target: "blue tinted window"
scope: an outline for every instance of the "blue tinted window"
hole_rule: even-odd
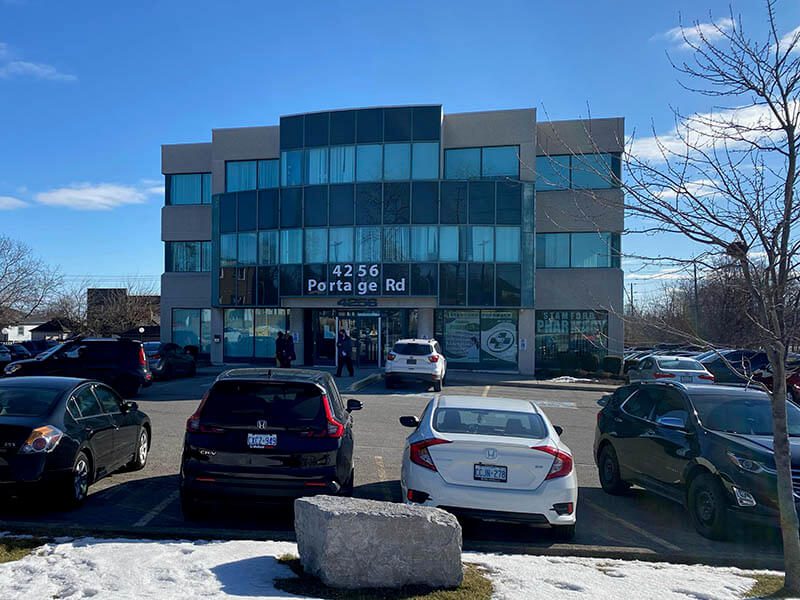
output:
[[[381,223],[382,201],[381,197],[382,193],[382,186],[379,184],[358,184],[356,187],[356,225],[372,225]]]
[[[237,258],[237,234],[233,233],[234,234],[222,234],[220,237],[220,266],[230,266],[235,265]]]
[[[408,262],[410,255],[410,244],[409,227],[405,226],[385,226],[383,232],[384,236],[383,253],[383,258],[384,262]]]
[[[277,228],[279,224],[278,217],[279,194],[277,189],[271,189],[269,190],[263,190],[258,192],[258,213],[259,229],[264,229]]]
[[[235,232],[237,228],[236,212],[237,206],[237,193],[228,193],[219,196],[219,201],[220,219],[219,226],[221,232]]]
[[[303,132],[304,118],[301,116],[283,117],[280,120],[280,149],[302,148],[303,144],[304,138]]]
[[[487,224],[494,223],[495,215],[494,194],[495,182],[473,181],[469,183],[469,223]]]
[[[480,165],[481,159],[480,148],[465,148],[461,149],[445,149],[445,179],[465,179],[478,178],[482,175]]]
[[[329,128],[329,113],[317,113],[305,115],[304,130],[305,147],[322,146],[327,146],[329,142],[329,138],[328,134]]]
[[[281,153],[281,186],[293,186],[302,185],[303,181],[303,158],[304,154],[302,150],[295,150],[291,151],[285,151]]]
[[[353,144],[355,141],[355,111],[337,111],[330,114],[330,145],[345,144]]]
[[[542,268],[565,268],[570,266],[570,234],[564,233],[536,234],[536,266]]]
[[[440,277],[440,305],[466,305],[466,265],[448,263],[440,265],[439,273]]]
[[[273,265],[278,264],[279,260],[278,249],[278,230],[259,231],[258,248],[258,263],[262,265]]]
[[[363,182],[380,181],[382,176],[382,145],[361,145],[357,147],[356,158],[356,181]]]
[[[441,196],[440,223],[466,224],[468,221],[468,185],[466,182],[444,181],[441,184]]]
[[[384,184],[383,200],[383,222],[387,224],[398,224],[409,223],[410,215],[410,193],[411,187],[408,182],[400,182],[396,183],[388,183]]]
[[[495,260],[498,262],[505,262],[516,263],[520,261],[520,227],[497,227],[495,231]]]
[[[459,228],[455,226],[441,226],[439,229],[439,260],[444,261],[451,261],[456,262],[459,258]]]
[[[419,180],[439,179],[439,144],[436,142],[417,142],[413,144],[412,153],[412,179]]]
[[[588,154],[572,156],[572,187],[576,189],[601,189],[614,187],[612,172],[612,156],[609,154]]]
[[[354,185],[336,185],[330,186],[329,209],[329,221],[330,225],[354,225]]]
[[[328,230],[323,228],[305,228],[305,263],[327,263],[328,238]]]
[[[472,306],[490,306],[494,305],[494,265],[488,264],[470,264],[468,267],[468,304]]]
[[[351,262],[353,259],[353,228],[349,227],[342,227],[338,228],[331,228],[329,231],[329,251],[328,262],[334,263]]]
[[[495,268],[496,284],[495,289],[496,299],[495,301],[497,306],[520,306],[521,302],[521,268],[519,264],[498,264]]]
[[[211,189],[212,191],[211,174],[209,173],[201,174],[202,189],[201,200],[201,204],[211,204]]]
[[[438,265],[434,263],[411,263],[411,295],[417,296],[422,295],[430,295],[435,296],[438,291]]]
[[[256,179],[257,169],[257,161],[228,161],[226,164],[226,191],[229,192],[256,189],[257,177]]]
[[[301,264],[303,261],[303,231],[300,229],[282,229],[280,232],[280,264]]]
[[[165,270],[168,272],[197,272],[201,271],[202,254],[201,249],[201,242],[166,242],[165,248],[166,254],[166,263]]]
[[[381,249],[381,227],[360,227],[356,229],[356,246],[355,261],[361,263],[376,262],[380,262],[382,254]]]
[[[492,262],[494,259],[494,228],[489,226],[476,226],[471,228],[472,261],[476,262]]]
[[[519,146],[506,146],[504,147],[489,147],[483,148],[482,161],[482,177],[502,177],[504,176],[517,178],[519,174]]]
[[[536,178],[535,189],[542,191],[559,190],[568,189],[570,186],[570,156],[540,156],[536,158]]]
[[[200,270],[203,272],[210,272],[211,268],[212,256],[212,241],[204,241],[200,242],[201,250],[201,266]]]
[[[439,141],[441,132],[441,107],[436,106],[434,107],[417,107],[413,108],[413,139],[419,141],[426,140]]]
[[[328,224],[328,186],[304,187],[304,224],[306,227],[311,226],[324,226]]]
[[[381,142],[383,133],[383,109],[366,109],[357,111],[357,118],[356,122],[357,130],[357,143],[374,142]]]
[[[571,234],[571,266],[575,268],[599,268],[611,266],[611,237],[609,233],[601,233],[594,232],[590,233],[575,233]]]
[[[257,229],[257,193],[253,191],[242,192],[237,194],[238,198],[238,211],[237,218],[239,231],[248,231]]]
[[[521,224],[521,209],[522,187],[519,183],[513,182],[501,181],[497,183],[496,192],[496,222],[500,224]]]
[[[412,119],[412,108],[390,108],[384,110],[384,141],[390,142],[395,141],[411,141]]]
[[[334,184],[339,183],[353,183],[355,174],[355,146],[330,147],[330,183]]]
[[[400,143],[396,144],[386,144],[384,147],[384,180],[390,181],[407,180],[410,178],[411,164],[411,146],[407,143]]]
[[[302,288],[302,265],[280,265],[280,294],[283,296],[297,296],[301,294]]]
[[[290,189],[280,189],[280,221],[281,227],[298,227],[302,225],[302,188],[294,188]]]
[[[306,173],[305,182],[311,185],[328,184],[328,147],[324,148],[311,148],[306,150]]]
[[[439,187],[437,182],[414,182],[412,186],[412,206],[411,223],[437,223],[439,216]]]
[[[279,187],[279,159],[272,159],[270,160],[262,160],[258,161],[258,188],[261,189],[275,188]]]
[[[257,261],[257,236],[255,232],[250,233],[242,233],[238,234],[238,263],[244,265],[254,265]]]
[[[411,227],[411,260],[420,262],[437,260],[439,255],[438,246],[438,227],[434,226],[424,226],[420,227]]]
[[[172,205],[180,205],[199,204],[204,203],[203,175],[199,174],[178,174],[169,176],[170,184],[170,194],[169,203]],[[210,195],[210,184],[209,187],[209,193]]]

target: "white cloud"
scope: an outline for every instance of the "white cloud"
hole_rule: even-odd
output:
[[[690,49],[692,44],[697,44],[703,40],[712,42],[721,39],[725,33],[731,30],[734,26],[733,20],[729,18],[722,18],[713,22],[703,23],[697,22],[689,26],[684,27],[680,26],[672,28],[661,34],[654,36],[655,39],[665,39],[676,45],[675,48],[686,49]]]
[[[783,49],[787,49],[796,37],[800,35],[800,26],[799,26],[787,33],[780,39],[778,44],[779,48]],[[792,53],[796,53],[800,52],[800,43],[796,43]]]
[[[17,198],[9,196],[0,196],[0,211],[14,210],[26,207],[27,203]]]
[[[4,60],[8,58],[10,56],[10,52],[8,44],[3,42],[0,42],[0,60]]]
[[[76,76],[58,71],[54,66],[42,63],[37,63],[15,60],[0,66],[0,79],[9,79],[15,77],[30,77],[36,79],[71,82],[77,80]]]
[[[108,210],[124,205],[141,204],[147,201],[148,191],[134,186],[104,183],[97,184],[87,183],[79,183],[36,194],[35,199],[42,204],[70,208],[76,210]]]

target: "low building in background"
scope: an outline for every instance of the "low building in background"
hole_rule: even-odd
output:
[[[162,341],[196,345],[214,362],[274,362],[276,333],[291,330],[299,365],[335,365],[337,332],[344,328],[354,339],[354,360],[358,366],[383,366],[385,355],[398,338],[435,336],[441,343],[451,369],[501,370],[528,373],[543,369],[599,369],[606,356],[622,354],[623,275],[619,259],[623,214],[622,193],[618,186],[625,128],[623,118],[538,122],[533,108],[445,115],[440,104],[330,111],[281,117],[279,126],[211,130],[211,142],[162,146],[162,170],[166,179],[166,204],[162,210],[162,235],[166,251],[161,300]]]

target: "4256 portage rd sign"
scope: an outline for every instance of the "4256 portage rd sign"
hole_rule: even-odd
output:
[[[339,263],[328,265],[327,278],[304,276],[303,291],[304,295],[354,295],[358,296],[403,295],[408,294],[409,289],[408,276],[408,269],[392,273],[384,272],[381,264],[364,264]]]

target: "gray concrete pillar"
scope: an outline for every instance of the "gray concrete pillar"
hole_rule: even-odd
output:
[[[211,308],[211,342],[210,359],[212,364],[217,365],[224,363],[223,352],[224,328],[223,309],[217,308]],[[220,341],[214,341],[218,339]]]
[[[418,308],[417,327],[417,337],[422,338],[434,338],[434,308]]]
[[[535,310],[531,309],[522,309],[519,311],[518,332],[518,361],[520,373],[533,375],[535,371]]]

